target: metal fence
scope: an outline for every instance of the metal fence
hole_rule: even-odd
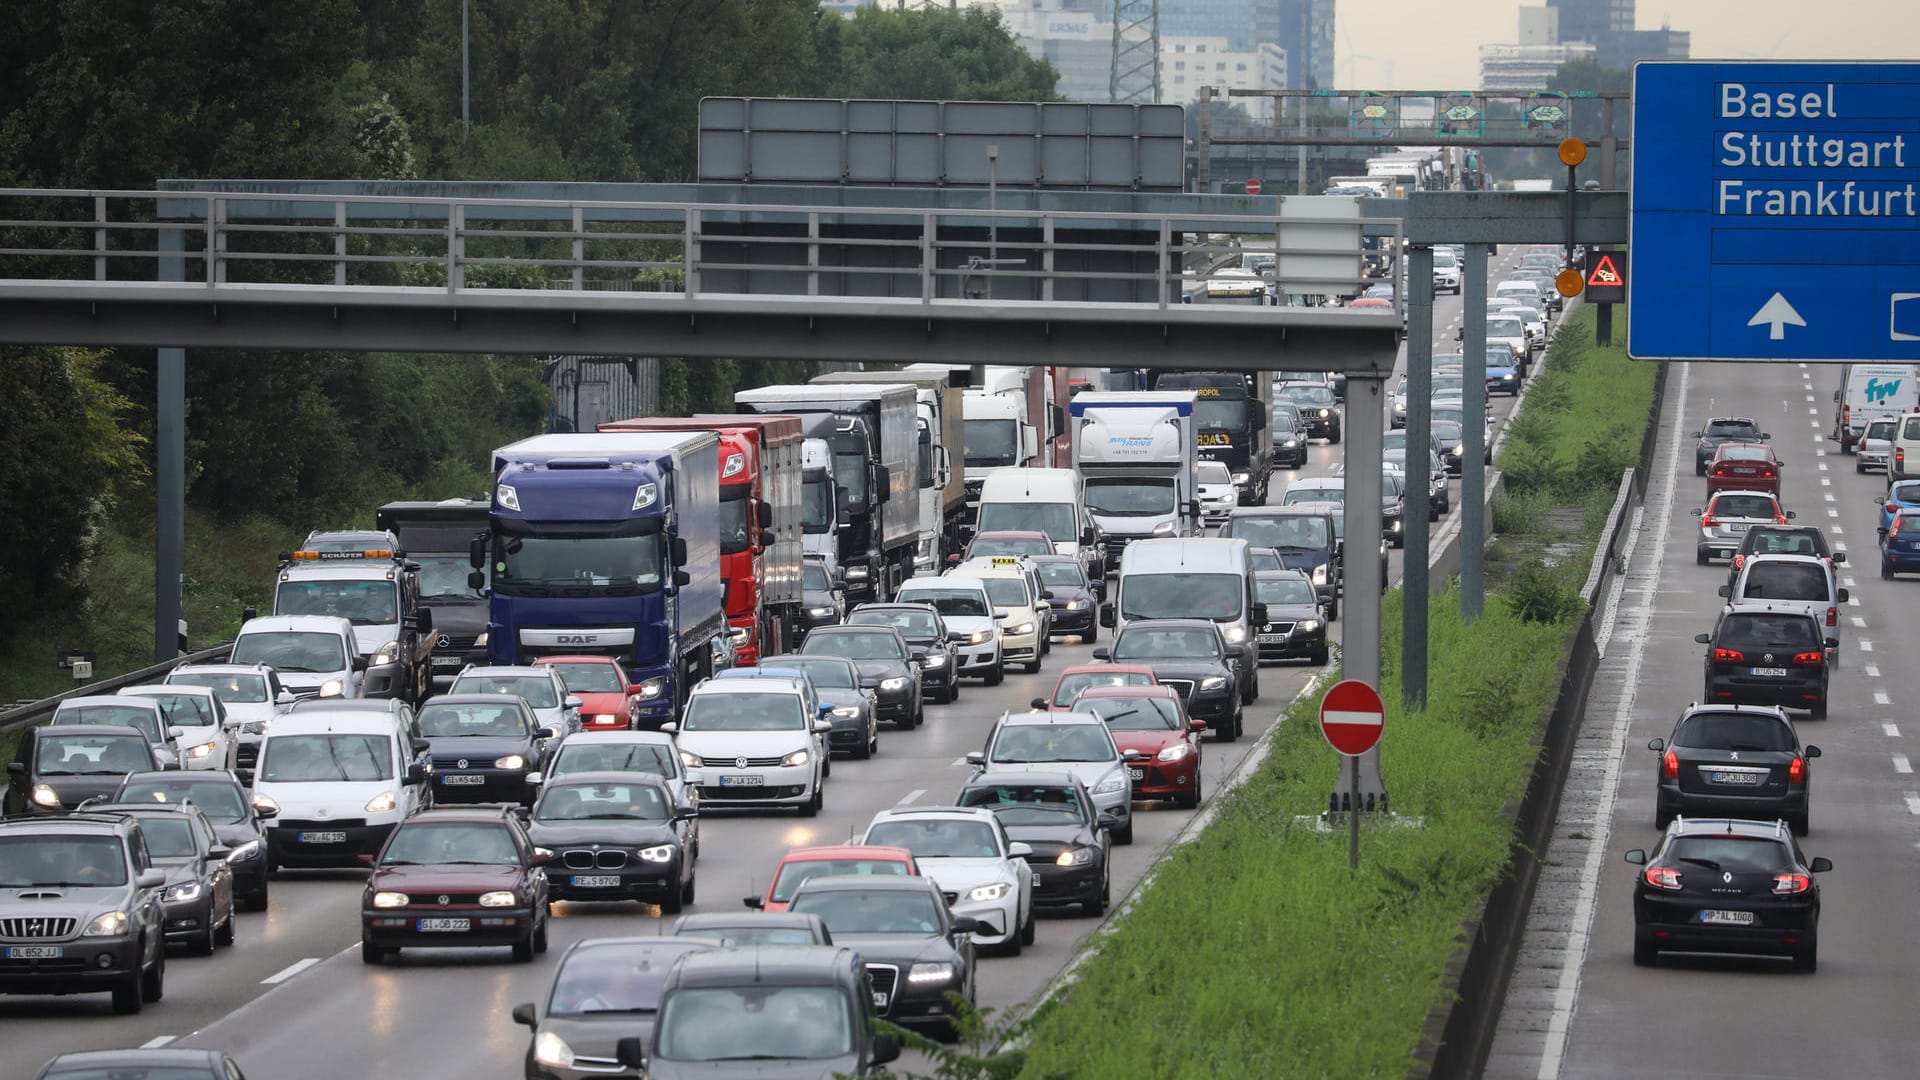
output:
[[[0,737],[49,720],[61,702],[72,698],[95,695],[110,695],[125,687],[147,684],[162,680],[175,668],[184,664],[224,662],[231,653],[234,643],[226,642],[128,673],[79,686],[68,692],[0,711]]]

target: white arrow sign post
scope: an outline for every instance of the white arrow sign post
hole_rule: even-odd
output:
[[[1807,323],[1781,293],[1776,291],[1771,297],[1748,321],[1747,326],[1769,325],[1769,339],[1777,341],[1785,338],[1784,326],[1789,325],[1805,327]]]

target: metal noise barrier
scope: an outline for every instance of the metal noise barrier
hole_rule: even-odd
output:
[[[50,718],[61,702],[77,697],[113,694],[123,688],[151,683],[163,678],[175,668],[184,664],[223,662],[231,654],[234,642],[228,641],[128,673],[92,682],[63,693],[0,712],[0,735],[26,729]]]

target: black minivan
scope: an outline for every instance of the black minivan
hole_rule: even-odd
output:
[[[1837,646],[1837,639],[1824,637],[1818,620],[1803,610],[1777,610],[1764,603],[1740,603],[1724,609],[1712,633],[1697,635],[1695,641],[1708,647],[1704,657],[1706,703],[1772,705],[1809,710],[1813,719],[1825,719],[1828,699],[1829,650]]]

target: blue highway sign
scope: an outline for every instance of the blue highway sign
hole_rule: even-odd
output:
[[[1920,63],[1650,62],[1634,66],[1631,200],[1628,352],[1637,359],[1920,361]]]

